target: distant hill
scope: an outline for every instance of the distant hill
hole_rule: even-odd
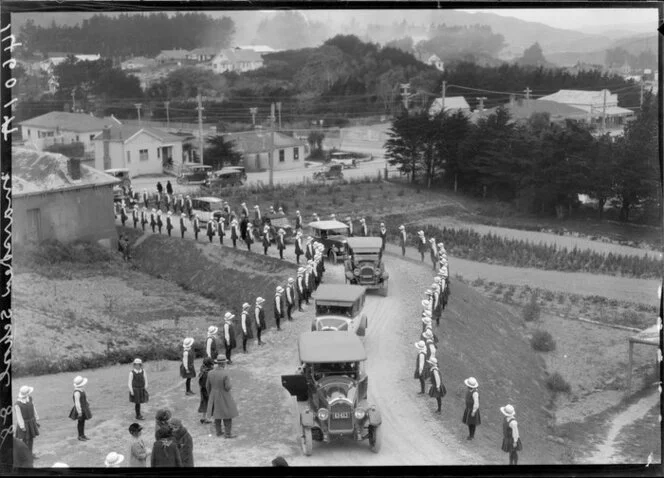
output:
[[[548,50],[543,46],[544,53],[547,60],[559,66],[570,66],[576,64],[578,61],[586,63],[599,64],[604,65],[606,56],[606,50],[620,47],[624,49],[630,54],[635,55],[648,50],[657,51],[658,45],[657,33],[652,34],[642,34],[629,36],[609,43],[604,46],[591,51],[567,50],[569,51],[554,51]]]

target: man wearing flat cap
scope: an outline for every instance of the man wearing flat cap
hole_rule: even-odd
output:
[[[227,440],[238,436],[232,433],[232,419],[239,415],[236,404],[231,393],[232,388],[230,378],[225,369],[226,359],[223,355],[219,355],[215,361],[215,369],[208,373],[206,388],[209,394],[207,414],[214,422],[217,437],[222,436],[222,420],[223,422],[223,434]]]

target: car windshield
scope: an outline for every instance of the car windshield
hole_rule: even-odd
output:
[[[331,229],[326,231],[328,236],[337,235],[342,235],[346,234],[346,229],[344,228],[340,228],[338,229]]]
[[[326,305],[316,304],[316,316],[325,315],[338,315],[347,317],[352,318],[352,304],[347,306],[331,305]]]
[[[324,377],[318,383],[318,390],[330,401],[340,398],[346,398],[354,402],[357,391],[355,379],[357,371],[354,363],[336,363],[332,364],[321,364],[325,367],[317,368],[316,372],[324,374]]]
[[[380,253],[354,253],[353,256],[353,262],[369,261],[374,262],[379,261],[380,257]]]

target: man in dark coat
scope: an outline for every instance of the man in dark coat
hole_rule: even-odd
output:
[[[193,440],[191,435],[188,431],[182,424],[181,420],[173,417],[170,422],[173,432],[173,437],[174,439],[181,458],[182,467],[194,467],[193,446]]]
[[[292,314],[291,316],[292,309],[295,303],[295,290],[294,285],[295,281],[292,277],[288,279],[287,287],[285,291],[286,313],[288,320],[292,322]]]
[[[149,206],[149,196],[147,192],[148,191],[144,189],[142,195],[142,201],[143,199],[144,207],[147,209]]]
[[[156,209],[161,210],[162,193],[158,192],[155,195],[155,203]]]
[[[163,191],[163,187],[161,183],[162,182],[157,182],[156,187],[157,190],[160,195]]]
[[[186,212],[189,217],[191,217],[193,208],[193,203],[191,198],[188,194],[185,199],[185,206]]]
[[[153,208],[150,215],[150,225],[153,233],[155,233],[155,228],[157,223],[156,220],[156,209]]]
[[[173,193],[173,189],[171,184],[169,179],[169,181],[167,181],[166,190],[166,192],[170,195],[174,194]]]
[[[226,439],[234,438],[238,435],[232,434],[232,419],[239,415],[236,405],[231,393],[232,388],[230,378],[224,367],[225,367],[226,359],[223,355],[219,355],[215,361],[216,368],[212,371],[208,373],[207,383],[206,387],[209,393],[208,408],[207,415],[214,420],[214,422],[217,436],[222,436],[222,421]]]

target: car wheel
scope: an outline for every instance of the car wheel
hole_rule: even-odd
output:
[[[306,427],[302,426],[302,430],[301,445],[302,451],[305,456],[311,456],[313,447],[312,432],[310,427]]]
[[[379,426],[369,426],[369,442],[370,448],[372,452],[377,453],[380,451],[382,444],[382,433]]]
[[[179,184],[183,184],[183,178],[178,176],[176,179],[176,183]]]

